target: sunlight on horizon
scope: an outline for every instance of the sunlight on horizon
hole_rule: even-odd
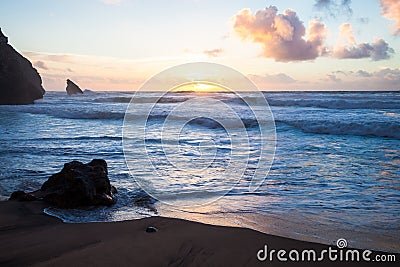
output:
[[[230,92],[230,90],[220,85],[208,82],[200,81],[193,81],[195,82],[185,83],[180,85],[172,89],[171,92],[191,92],[202,93],[221,92]]]

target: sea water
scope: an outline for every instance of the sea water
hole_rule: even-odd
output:
[[[88,162],[94,158],[104,158],[108,164],[110,181],[118,190],[118,203],[112,207],[90,207],[84,210],[72,209],[65,210],[52,208],[46,209],[47,213],[72,223],[99,221],[118,221],[158,215],[188,219],[208,223],[251,228],[262,232],[304,240],[333,244],[338,238],[346,238],[350,246],[400,252],[400,220],[400,92],[263,92],[271,108],[276,128],[276,149],[273,163],[264,181],[255,192],[240,182],[221,198],[205,205],[186,208],[169,205],[155,200],[153,209],[139,204],[135,200],[146,195],[135,180],[144,168],[139,161],[133,170],[128,170],[123,151],[122,132],[125,112],[133,94],[125,92],[87,92],[83,95],[69,97],[63,92],[47,92],[43,100],[36,101],[35,105],[15,106],[0,106],[0,195],[6,197],[16,190],[35,190],[54,173],[61,170],[64,163],[74,160]],[[182,138],[179,142],[181,149],[175,156],[188,164],[184,166],[186,171],[178,173],[179,179],[171,177],[174,186],[166,185],[165,193],[176,199],[185,198],[194,203],[199,195],[193,193],[204,177],[192,177],[189,168],[196,168],[192,161],[199,158],[199,144],[210,139],[217,148],[215,159],[215,172],[210,172],[209,178],[216,190],[227,191],[217,169],[223,169],[233,147],[226,131],[235,131],[235,124],[226,129],[208,119],[198,119],[184,126]],[[159,152],[161,142],[154,134],[173,107],[194,97],[196,93],[177,93],[166,95],[149,118],[148,152],[155,164],[163,164],[163,154]],[[257,124],[252,123],[253,117],[247,113],[242,99],[230,93],[213,93],[213,97],[233,107],[239,114],[246,128],[250,145],[257,147]],[[141,94],[136,100],[145,105],[157,101],[156,94],[150,92]],[[262,102],[255,93],[244,93],[244,100],[256,106]],[[253,159],[250,153],[250,171],[257,167],[251,165]],[[245,172],[244,181],[253,174]],[[176,175],[176,172],[165,172],[164,175]],[[155,178],[147,174],[149,181]],[[182,188],[189,189],[182,193]]]

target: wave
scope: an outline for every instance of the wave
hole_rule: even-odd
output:
[[[395,121],[369,121],[351,122],[339,121],[317,120],[277,120],[274,122],[283,123],[306,132],[318,134],[352,135],[361,136],[370,136],[400,139],[400,124]],[[225,118],[222,118],[218,121],[209,118],[199,117],[189,121],[190,125],[206,127],[212,129],[236,129],[244,127],[248,129],[258,129],[261,124],[266,124],[270,121],[257,120],[253,118],[242,118],[241,120]],[[152,122],[157,123],[157,120],[164,120],[168,117],[169,120],[178,121],[180,120],[187,121],[187,117],[176,117],[168,116],[168,112],[163,114],[153,114],[148,117],[150,123]],[[140,115],[138,119],[142,118]]]
[[[135,185],[132,186],[132,189],[127,189],[119,186],[114,182],[118,189],[118,194],[115,195],[117,199],[116,204],[110,207],[94,206],[87,207],[83,209],[61,209],[53,207],[45,208],[44,213],[60,219],[66,223],[80,223],[112,221],[132,220],[139,219],[146,217],[154,216],[158,214],[155,204],[157,201]]]
[[[391,138],[400,139],[400,125],[395,122],[379,122],[371,121],[361,122],[323,121],[314,121],[306,120],[292,121],[276,120],[276,122],[283,123],[290,126],[300,129],[305,132],[320,134],[348,135],[365,136],[370,136]]]
[[[264,105],[266,99],[270,106],[289,107],[310,107],[330,109],[400,109],[400,96],[397,92],[385,93],[341,93],[337,94],[329,93],[270,93],[264,92],[262,97],[250,92],[242,94],[242,98],[235,94],[229,93],[218,93],[208,94],[208,96],[232,105]],[[159,94],[149,93],[134,94],[128,93],[109,93],[89,92],[85,95],[79,95],[78,98],[72,98],[62,94],[52,94],[37,103],[50,104],[54,101],[62,103],[80,102],[103,103],[130,103],[132,99],[134,103],[163,103],[168,104],[184,102],[191,99],[196,98],[198,94],[188,92],[184,93],[169,93],[165,94],[160,98]]]
[[[94,100],[94,102],[103,103],[129,103],[131,101],[131,97],[112,97],[108,98],[98,98]]]
[[[125,115],[125,112],[110,111],[88,110],[83,109],[77,110],[68,110],[65,108],[58,109],[54,108],[38,108],[34,107],[32,108],[20,108],[19,111],[20,111],[32,114],[40,114],[47,115],[58,118],[69,119],[123,119]]]
[[[128,97],[124,97],[119,97],[99,98],[98,98],[94,100],[94,102],[103,103],[130,103],[132,99],[134,104],[135,103],[144,103],[142,104],[149,103],[177,103],[184,102],[190,99],[190,97],[149,97],[134,97],[136,98]]]
[[[243,127],[248,128],[259,128],[260,124],[265,124],[269,121],[258,120],[249,118],[242,118],[241,120],[228,118],[219,118],[218,121],[213,119],[204,117],[200,117],[194,118],[188,121],[188,117],[181,117],[169,116],[166,114],[156,114],[154,115],[150,115],[149,118],[150,122],[153,121],[160,120],[164,121],[167,117],[169,121],[182,121],[187,122],[191,125],[200,126],[206,127],[212,129],[238,129]]]
[[[25,141],[29,140],[30,141],[53,141],[72,140],[70,141],[77,140],[110,140],[117,141],[122,140],[122,136],[81,136],[77,136],[75,137],[56,137],[58,138],[52,137],[34,138],[26,139],[22,139]]]
[[[384,115],[390,117],[396,117],[400,118],[400,113],[390,112],[385,112]]]
[[[312,107],[332,109],[400,109],[400,101],[392,101],[370,100],[354,100],[332,99],[327,100],[307,99],[268,99],[269,106],[281,106],[288,107],[292,106],[297,107]]]
[[[310,99],[291,99],[286,98],[282,99],[266,96],[266,98],[251,96],[244,96],[243,98],[235,97],[231,95],[216,95],[212,97],[228,104],[239,105],[264,105],[267,99],[267,101],[270,106],[293,107],[311,107],[331,109],[400,109],[400,100],[361,99],[316,99],[318,98]],[[194,98],[194,96],[187,95],[189,96],[167,96],[161,97],[143,96],[134,98],[132,102],[137,103],[181,103]],[[132,98],[130,97],[121,96],[121,97],[98,98],[94,100],[94,102],[105,103],[130,103]]]
[[[170,96],[156,97],[148,96],[134,97],[136,98],[122,96],[118,97],[106,97],[98,98],[93,100],[94,102],[103,103],[131,103],[131,99],[133,103],[144,103],[142,104],[151,103],[163,103],[168,104],[179,103],[196,98],[192,95],[188,95],[186,96]],[[246,96],[242,98],[222,95],[215,95],[213,96],[209,96],[215,99],[220,100],[228,104],[251,105],[265,105],[265,98],[259,97]]]
[[[113,112],[107,111],[103,112],[99,111],[85,112],[77,111],[79,112],[61,112],[57,114],[48,114],[50,115],[61,118],[74,119],[123,119],[125,115],[125,112]]]
[[[243,119],[239,120],[235,119],[223,119],[218,122],[218,121],[211,119],[203,117],[199,117],[201,118],[197,118],[190,121],[189,124],[196,125],[204,126],[210,128],[226,128],[231,129],[240,128],[244,127],[247,128],[259,127],[259,121],[258,121],[254,119]]]

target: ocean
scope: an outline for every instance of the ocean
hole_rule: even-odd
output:
[[[143,158],[125,158],[124,153],[128,146],[134,153],[140,146],[133,136],[123,136],[124,116],[133,93],[123,92],[86,92],[82,95],[67,96],[65,92],[47,92],[44,98],[33,105],[15,106],[0,106],[0,194],[4,200],[15,190],[35,190],[54,173],[60,171],[64,163],[74,160],[88,162],[95,157],[107,160],[111,183],[118,189],[117,202],[113,207],[90,207],[84,210],[47,208],[45,212],[71,223],[99,221],[120,221],[158,215],[192,220],[212,224],[251,228],[263,232],[303,240],[333,244],[338,238],[345,238],[350,247],[366,248],[400,252],[400,103],[400,92],[262,92],[270,106],[275,126],[270,140],[275,146],[269,151],[274,157],[262,166],[258,166],[259,129],[251,114],[244,108],[243,101],[231,93],[208,93],[210,97],[221,101],[235,110],[245,128],[246,136],[241,135],[235,122],[227,127],[206,118],[191,120],[180,129],[180,139],[175,141],[173,135],[165,135],[163,141],[157,133],[174,107],[196,97],[196,93],[172,93],[164,97],[147,119],[146,149],[155,170],[153,174]],[[235,145],[231,140],[235,136],[238,143],[248,142],[255,152],[235,159],[240,164],[246,156],[248,164],[241,180],[234,184],[225,181],[220,171],[228,166]],[[145,196],[147,182],[158,189],[156,196],[163,201],[152,201],[150,207],[137,201]],[[248,182],[257,168],[264,168],[266,175],[257,190],[249,190]],[[136,96],[137,108],[151,104],[158,94],[148,92]],[[244,93],[244,99],[255,106],[262,105],[259,94]],[[203,193],[211,183],[213,190],[222,193],[205,201]],[[185,118],[173,118],[172,125],[185,122]],[[205,176],[195,170],[202,168],[209,170]],[[166,165],[168,155],[176,165]],[[182,201],[196,205],[173,205]],[[208,162],[207,153],[213,155],[212,162]],[[157,169],[165,179],[157,179]],[[223,111],[215,110],[223,119]],[[137,121],[144,119],[138,112]],[[187,114],[187,120],[195,114]]]

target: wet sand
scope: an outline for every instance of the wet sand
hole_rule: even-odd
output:
[[[313,249],[318,252],[330,246],[269,235],[248,229],[232,227],[208,225],[185,220],[160,217],[153,217],[131,221],[104,223],[67,224],[56,218],[44,214],[43,210],[46,206],[41,202],[27,202],[1,201],[0,206],[0,266],[25,266],[29,265],[40,266],[294,266],[368,266],[395,266],[395,263],[329,261],[328,256],[324,257],[323,263],[319,262],[279,262],[275,254],[273,261],[258,261],[257,256],[258,251],[268,244],[268,250],[287,250],[296,249],[300,251],[304,249]],[[145,232],[148,226],[156,227],[159,231],[151,233]],[[376,254],[387,254],[374,251],[369,258],[374,258]],[[396,253],[397,264],[400,259],[400,255]]]

